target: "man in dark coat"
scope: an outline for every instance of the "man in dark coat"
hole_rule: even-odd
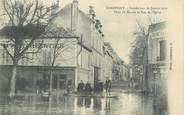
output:
[[[91,83],[87,82],[85,88],[85,93],[88,94],[86,95],[91,94],[92,89],[90,84]]]
[[[111,84],[111,80],[109,80],[109,77],[105,82],[105,87],[106,93],[110,94]]]
[[[84,89],[84,84],[82,80],[81,80],[79,84],[78,83],[78,88],[77,89],[79,93],[83,93]]]

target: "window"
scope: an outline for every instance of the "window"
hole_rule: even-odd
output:
[[[43,50],[42,54],[43,58],[43,65],[49,65],[51,61],[51,51]]]
[[[162,61],[166,59],[166,40],[162,40],[161,42],[160,40],[160,61]]]
[[[89,53],[88,55],[88,67],[89,67],[91,63],[91,59]]]
[[[2,60],[3,64],[7,65],[12,63],[10,62],[12,61],[11,58],[5,50],[3,50],[2,53]]]
[[[25,64],[28,65],[29,63],[29,58],[28,60],[29,56],[28,54],[25,54],[25,58],[26,56],[25,60]]]

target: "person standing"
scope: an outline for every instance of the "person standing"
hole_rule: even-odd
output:
[[[109,80],[109,77],[105,82],[105,87],[106,93],[110,95],[111,85],[111,80]]]
[[[84,89],[84,84],[82,80],[81,80],[79,84],[78,83],[78,88],[77,89],[79,93],[83,93]]]
[[[69,93],[72,91],[72,80],[68,80],[66,88],[68,94]]]
[[[92,90],[91,86],[89,82],[87,82],[85,86],[85,94],[89,95],[90,93],[91,95]]]

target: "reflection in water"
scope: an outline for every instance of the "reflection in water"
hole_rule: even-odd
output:
[[[86,108],[90,108],[91,102],[91,98],[90,97],[86,97],[84,98],[85,106]]]
[[[155,115],[166,115],[167,111],[167,107],[166,104],[167,106],[166,102],[167,104],[167,99],[165,98],[154,98],[153,100],[153,105],[152,103],[153,107],[154,112],[153,110],[154,114]],[[160,100],[162,100],[162,104],[161,101]]]
[[[83,107],[84,97],[78,97],[77,99],[77,103],[78,107]]]
[[[108,110],[110,113],[111,106],[110,102],[110,98],[105,98],[105,109],[108,113]]]
[[[158,103],[159,99],[154,99],[153,97],[149,97],[140,95],[132,94],[119,94],[119,98],[106,98],[88,97],[62,96],[64,95],[57,96],[53,96],[51,101],[49,101],[40,96],[31,97],[31,96],[26,97],[26,96],[16,100],[15,105],[8,104],[7,101],[3,101],[1,97],[0,100],[0,115],[50,115],[60,115],[64,114],[73,115],[104,115],[135,115],[167,115],[167,108],[162,104]]]
[[[94,105],[93,106],[95,110],[102,110],[102,105],[101,98],[93,98],[94,100]]]

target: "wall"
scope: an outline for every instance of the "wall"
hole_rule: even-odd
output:
[[[112,79],[112,68],[113,60],[111,56],[110,56],[106,53],[105,52],[103,59],[103,64],[102,69],[103,73],[102,77],[103,76],[101,79],[104,83],[105,81],[108,77],[111,81]]]
[[[166,33],[165,35],[166,29],[161,29],[163,30],[159,30],[151,32],[150,33],[149,40],[148,45],[149,43],[148,47],[149,46],[148,48],[149,52],[148,57],[149,63],[152,63],[153,64],[157,62],[159,57],[160,57],[160,49],[159,42],[162,40],[166,40]]]
[[[79,56],[79,61],[80,67],[78,80],[83,79],[86,83],[86,81],[90,81],[92,84],[93,86],[94,78],[94,67],[98,67],[99,69],[99,78],[100,80],[103,76],[101,75],[103,74],[101,69],[102,67],[102,55],[103,39],[101,34],[99,34],[98,30],[96,30],[95,26],[92,19],[89,18],[88,14],[86,14],[79,9],[78,6],[78,1],[77,3],[76,1],[72,3],[67,5],[63,8],[61,10],[57,15],[52,21],[54,23],[62,27],[67,28],[72,31],[78,36],[80,37],[80,41],[87,47],[90,49],[92,49],[92,52],[91,52],[84,50],[83,49]]]
[[[48,75],[48,76],[50,75],[49,68],[47,67],[30,66],[19,66],[17,69],[17,79],[20,78],[25,78],[26,82],[26,88],[29,92],[30,91],[36,92],[37,88],[36,83],[37,85],[37,80],[39,80],[39,79],[44,77],[42,76]],[[54,70],[53,75],[59,75],[57,76],[66,75],[66,80],[72,80],[73,86],[74,88],[74,80],[75,72],[75,68],[59,68],[59,67]],[[2,81],[0,82],[5,82],[3,88],[3,90],[8,89],[9,87],[9,81],[11,77],[11,66],[0,66],[0,74],[1,72],[0,79],[4,81]],[[3,85],[4,84],[0,84],[1,85]]]
[[[36,53],[31,53],[24,55],[27,58],[23,58],[19,61],[19,65],[34,66],[50,66],[53,59],[53,55],[54,50],[55,42],[56,39],[43,39],[42,47],[39,51],[38,49],[39,43],[42,43],[38,40],[42,40],[40,39],[39,39],[35,41],[33,45],[29,48],[27,52],[38,52]],[[76,66],[76,45],[77,43],[76,39],[61,39],[58,44],[62,46],[63,48],[59,51],[56,52],[59,54],[55,62],[55,66]],[[3,47],[1,45],[0,47],[0,51],[1,49],[0,56],[0,65],[12,65],[12,61],[11,59],[6,53]],[[12,50],[10,46],[9,49],[10,52]],[[59,45],[58,47],[60,47]]]
[[[150,82],[149,85],[152,92],[153,91],[155,90],[151,89],[151,88],[158,87],[157,90],[160,90],[159,94],[166,94],[166,84],[167,80],[168,66],[167,67],[168,62],[167,55],[165,60],[160,60],[160,58],[162,54],[160,52],[161,48],[160,45],[160,41],[165,40],[166,42],[166,48],[164,52],[167,52],[168,48],[167,50],[168,45],[167,45],[169,41],[167,41],[167,28],[165,26],[161,25],[162,24],[166,24],[164,23],[159,24],[157,24],[153,30],[154,31],[150,31],[148,50],[149,68],[149,78]],[[163,28],[158,28],[159,26]]]

